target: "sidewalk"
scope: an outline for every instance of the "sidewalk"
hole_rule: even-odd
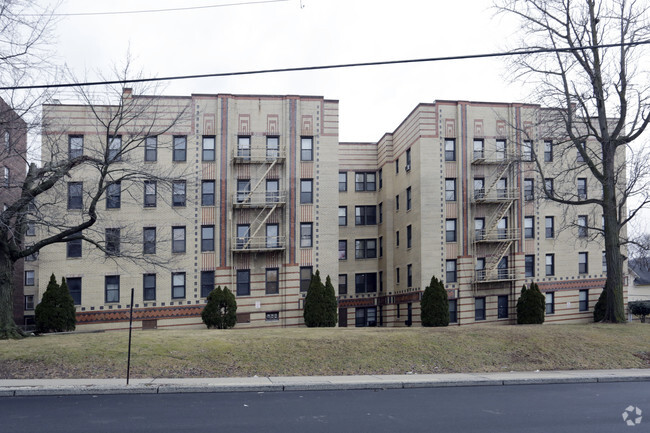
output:
[[[588,370],[525,372],[440,374],[329,376],[218,378],[148,379],[131,379],[128,386],[125,379],[0,379],[0,397],[46,395],[128,394],[135,393],[149,393],[153,394],[203,392],[273,392],[288,391],[374,389],[467,386],[499,386],[531,384],[586,383],[635,381],[650,381],[650,369],[628,369],[624,370]]]

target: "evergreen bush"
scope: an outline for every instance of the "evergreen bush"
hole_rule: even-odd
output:
[[[647,315],[650,315],[650,301],[632,301],[628,303],[628,306],[630,313],[640,318],[641,323],[645,323],[645,319]]]
[[[306,326],[311,327],[332,327],[336,325],[337,319],[337,306],[335,293],[329,275],[326,279],[326,285],[323,285],[318,269],[311,278],[309,287],[305,298],[303,316]]]
[[[58,332],[73,331],[76,326],[76,313],[73,299],[69,292],[65,278],[62,278],[62,282],[59,286],[53,273],[40,303],[36,306],[35,313],[35,319],[37,332],[43,333],[50,332]]]
[[[600,322],[604,319],[607,301],[607,296],[606,291],[607,290],[603,289],[594,308],[593,317],[594,315],[594,322]]]
[[[449,303],[447,293],[443,283],[434,276],[431,279],[430,285],[426,287],[421,300],[421,316],[422,326],[431,327],[448,326],[449,322]]]
[[[207,302],[201,314],[202,320],[207,328],[226,329],[233,328],[236,323],[236,316],[237,304],[234,294],[225,286],[222,291],[221,286],[218,286],[210,292],[207,298]]]
[[[540,324],[544,323],[545,317],[545,310],[546,306],[545,297],[539,289],[537,284],[533,282],[528,289],[525,284],[522,288],[521,294],[517,302],[517,324]]]

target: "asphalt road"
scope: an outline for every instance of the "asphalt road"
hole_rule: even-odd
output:
[[[247,392],[223,393],[53,396],[15,397],[0,398],[0,432],[92,432],[311,432],[374,432],[513,432],[577,432],[650,432],[650,384],[646,382],[614,383],[500,386],[479,386],[413,389],[284,392],[251,393]],[[621,415],[630,404],[643,410],[640,424],[628,426]],[[629,419],[638,418],[635,413]]]

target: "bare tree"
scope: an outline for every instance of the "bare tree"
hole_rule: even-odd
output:
[[[16,337],[22,334],[13,323],[11,308],[11,277],[15,261],[35,255],[42,249],[52,244],[80,240],[94,246],[104,260],[145,260],[142,251],[142,231],[136,232],[118,220],[112,220],[107,209],[123,197],[137,196],[137,203],[142,203],[144,182],[154,182],[159,192],[163,187],[171,190],[174,180],[186,177],[186,173],[174,172],[174,168],[160,169],[144,163],[145,149],[150,140],[167,133],[174,128],[189,128],[189,100],[156,96],[153,88],[137,89],[148,96],[134,95],[131,88],[124,89],[120,86],[106,87],[97,92],[79,88],[80,105],[62,106],[64,110],[74,106],[75,115],[60,115],[58,103],[43,106],[42,159],[41,164],[30,163],[24,182],[19,185],[20,194],[0,216],[0,338]],[[129,61],[119,73],[119,80],[130,78]],[[38,233],[33,243],[26,243],[25,234],[29,229]],[[77,130],[87,131],[85,136],[70,135]],[[104,228],[108,225],[118,230],[109,232]],[[150,256],[147,260],[157,260],[156,256]]]
[[[537,158],[537,166],[543,178],[543,188],[548,198],[569,208],[594,206],[602,208],[603,226],[594,223],[594,227],[604,238],[607,272],[607,305],[604,322],[625,322],[623,298],[623,267],[625,255],[621,252],[627,242],[626,226],[648,201],[646,161],[636,155],[629,159],[629,178],[626,179],[625,151],[633,153],[632,142],[641,139],[650,121],[650,72],[642,67],[650,37],[650,19],[647,2],[628,0],[502,0],[497,3],[498,11],[517,16],[521,25],[521,47],[526,50],[543,49],[548,52],[518,56],[513,62],[514,80],[525,80],[535,88],[534,102],[553,109],[540,111],[540,123],[545,126],[554,125],[562,127],[555,135],[565,137],[557,145],[558,151],[566,153],[565,161],[576,161],[553,173],[546,173],[547,165],[539,163],[542,158]],[[576,189],[549,191],[547,180],[552,177],[564,180],[560,183],[574,185],[580,173],[588,173],[603,190],[587,195]],[[628,199],[635,195],[641,196],[636,207],[627,211]]]

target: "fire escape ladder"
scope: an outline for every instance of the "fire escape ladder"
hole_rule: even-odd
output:
[[[488,197],[498,182],[503,176],[510,166],[513,161],[506,159],[497,166],[495,170],[496,176],[492,180],[488,188],[485,189],[485,196]]]
[[[492,276],[496,274],[497,268],[501,260],[505,255],[505,254],[510,248],[513,242],[514,241],[506,241],[498,244],[486,265],[487,275]]]
[[[493,213],[491,218],[486,225],[485,238],[489,238],[493,235],[498,226],[499,221],[504,217],[509,210],[512,205],[513,201],[509,199],[508,201],[501,203]]]
[[[243,249],[248,249],[252,241],[278,206],[276,202],[270,209],[265,208],[260,210],[253,221],[251,223],[251,228],[255,228],[253,232],[249,234],[249,237]]]

